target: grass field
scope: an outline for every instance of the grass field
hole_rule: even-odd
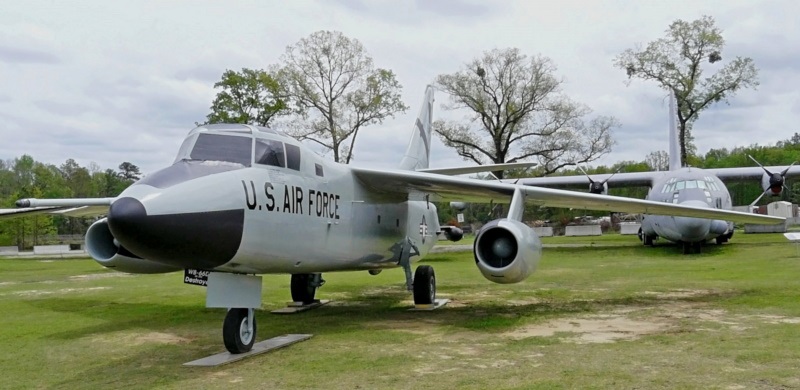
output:
[[[258,313],[259,339],[290,333],[313,333],[312,339],[281,350],[217,368],[186,368],[180,364],[222,351],[221,326],[225,310],[204,308],[204,288],[182,284],[182,274],[121,276],[87,260],[0,260],[0,389],[63,388],[322,388],[326,389],[421,388],[469,389],[544,388],[662,388],[779,389],[800,387],[800,261],[795,246],[780,235],[736,235],[730,244],[706,247],[701,255],[684,256],[673,246],[650,248],[628,245],[635,237],[592,237],[588,241],[619,246],[545,249],[539,270],[522,284],[498,285],[482,279],[469,252],[432,255],[424,261],[436,268],[440,296],[453,299],[447,307],[433,312],[409,312],[410,295],[404,292],[402,270],[392,270],[373,277],[364,272],[325,274],[326,283],[317,296],[335,302],[310,312],[285,317],[268,313],[289,301],[288,276],[264,276],[264,310]]]

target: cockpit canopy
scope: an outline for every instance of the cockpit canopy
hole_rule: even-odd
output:
[[[300,170],[301,152],[299,146],[283,141],[295,141],[284,133],[267,128],[238,124],[212,124],[198,127],[190,131],[180,148],[175,161],[203,161],[235,164],[245,167],[249,167],[255,164]]]
[[[674,178],[667,181],[661,191],[663,193],[678,191],[685,189],[707,189],[716,191],[720,190],[715,180],[709,176],[708,178],[696,180],[678,180]]]

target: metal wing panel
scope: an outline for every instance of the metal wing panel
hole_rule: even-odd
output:
[[[107,213],[110,206],[116,198],[81,198],[59,199],[40,199],[30,198],[17,201],[18,208],[12,209],[0,209],[0,220],[42,214],[46,214],[59,215],[73,217],[86,217],[103,215]]]
[[[664,172],[652,171],[647,172],[641,172],[619,173],[608,179],[611,174],[592,174],[590,175],[593,180],[598,182],[608,180],[607,184],[616,187],[628,187],[651,186],[655,178],[664,174]],[[557,176],[520,179],[517,183],[527,185],[554,188],[577,188],[584,189],[588,188],[589,184],[588,178],[584,175],[575,175],[571,176]],[[515,179],[509,179],[504,182],[515,182]]]
[[[492,164],[487,165],[469,166],[438,168],[434,168],[418,169],[417,172],[421,172],[446,175],[456,175],[487,172],[534,167],[538,163],[522,162],[518,163]]]
[[[765,173],[763,169],[759,167],[737,167],[735,168],[727,168],[705,169],[706,172],[712,173],[725,182],[747,180],[760,180]],[[794,166],[787,172],[786,177],[793,177],[800,176],[800,166]],[[789,166],[770,166],[765,168],[774,173],[781,172]]]
[[[442,199],[482,202],[509,203],[515,189],[520,189],[525,196],[527,202],[550,207],[577,208],[608,211],[680,216],[727,220],[739,223],[774,224],[783,222],[784,218],[708,208],[695,207],[621,197],[528,186],[523,186],[493,181],[485,181],[407,171],[382,171],[360,168],[352,168],[355,175],[371,190],[389,194],[410,194],[416,192],[424,192]]]

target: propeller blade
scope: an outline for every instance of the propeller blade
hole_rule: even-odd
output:
[[[769,175],[772,176],[772,173],[768,170],[760,163],[750,155],[748,154],[747,156],[760,167]]]
[[[623,167],[624,166],[621,166],[607,178],[604,180],[603,180],[601,184],[605,184],[611,178],[620,171]]]
[[[757,197],[755,201],[753,201],[750,205],[751,209],[755,204],[757,204],[759,200],[771,190],[769,189],[768,189],[762,193],[762,194]]]
[[[795,161],[788,167],[781,172],[781,176],[785,178],[785,176],[792,167],[796,164],[797,164],[797,161]]]
[[[594,182],[590,175],[579,165],[578,164],[578,169],[586,176],[591,184],[594,184]]]

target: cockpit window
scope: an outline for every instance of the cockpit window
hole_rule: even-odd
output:
[[[255,161],[257,164],[261,164],[279,167],[286,167],[286,161],[283,142],[265,139],[256,139],[255,150]]]
[[[707,177],[706,180],[687,180],[679,181],[671,180],[666,183],[662,189],[661,193],[667,193],[681,190],[686,189],[699,189],[708,190],[719,191],[719,188],[713,180]]]
[[[290,169],[296,170],[300,171],[300,164],[301,154],[300,149],[298,146],[286,143],[285,146],[286,146],[287,166]]]
[[[249,167],[252,159],[252,138],[248,137],[212,134],[199,134],[189,157],[193,160],[212,161],[222,161],[236,163]]]

